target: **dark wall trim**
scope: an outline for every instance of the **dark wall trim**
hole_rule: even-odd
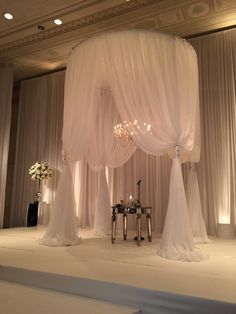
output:
[[[24,81],[32,79],[41,77],[46,75],[50,75],[50,74],[59,72],[67,69],[65,68],[67,67],[61,67],[63,68],[58,68],[58,69],[46,72],[39,74],[29,77],[22,79],[19,81]]]

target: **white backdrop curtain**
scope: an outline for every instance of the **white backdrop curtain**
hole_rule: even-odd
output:
[[[91,148],[91,141],[93,134],[99,131],[91,121],[96,121],[97,108],[99,108],[99,89],[111,89],[115,104],[122,120],[131,121],[136,118],[139,123],[150,123],[152,127],[152,133],[142,134],[135,134],[134,141],[146,152],[159,155],[172,151],[180,146],[180,155],[185,156],[186,160],[198,161],[200,150],[198,94],[198,74],[196,54],[192,47],[184,41],[175,37],[147,32],[121,32],[123,33],[107,34],[87,41],[73,50],[69,60],[66,78],[63,136],[63,146],[68,159],[72,161],[80,160],[86,156]],[[168,212],[176,213],[172,217],[177,219],[174,224],[165,223],[160,254],[168,258],[193,260],[196,255],[194,250],[187,212],[187,206],[180,206],[186,203],[186,199],[182,179],[182,173],[178,170],[180,166],[179,153],[176,154],[172,168],[173,178],[171,186],[181,186],[178,195],[170,193]],[[176,238],[175,228],[177,223],[180,228],[186,228],[185,237]],[[172,208],[177,202],[176,196],[180,201],[176,209]],[[170,224],[173,231],[169,232]],[[103,164],[107,165],[105,158]],[[167,215],[167,221],[171,218]]]
[[[86,161],[82,159],[82,161],[76,163],[74,167],[74,187],[75,195],[76,209],[78,216],[78,220],[79,226],[83,228],[88,228],[86,227],[92,228],[94,219],[96,204],[97,204],[98,190],[98,173],[90,169]]]
[[[236,29],[192,39],[191,42],[197,51],[199,63],[200,91],[200,101],[202,129],[202,146],[201,161],[197,167],[199,178],[199,185],[204,215],[208,231],[212,235],[216,235],[216,227],[218,222],[236,224],[236,200],[235,196],[236,182],[236,170],[235,166],[236,154],[236,60]]]
[[[3,226],[4,211],[5,199],[6,181],[7,173],[7,169],[9,146],[10,132],[11,110],[12,97],[13,81],[13,69],[8,67],[0,67],[0,228],[4,227]]]
[[[62,143],[61,139],[62,129],[63,104],[64,84],[64,71],[52,74],[33,79],[23,81],[21,85],[18,122],[17,141],[13,187],[10,222],[11,227],[18,226],[24,226],[26,222],[27,207],[29,203],[35,201],[35,194],[37,191],[37,182],[32,180],[28,174],[28,168],[37,161],[46,161],[53,169],[54,174],[52,179],[43,184],[43,200],[51,205],[53,204],[56,190],[62,167],[61,153],[62,149]],[[47,220],[50,213],[46,212]]]
[[[158,156],[149,155],[138,148],[130,159],[123,165],[117,168],[109,169],[107,173],[110,199],[112,204],[120,203],[120,200],[128,201],[130,195],[137,199],[137,182],[141,178],[141,195],[140,199],[143,206],[152,206],[153,210],[152,215],[152,222],[153,230],[157,231],[161,233],[163,229],[168,201],[171,164],[171,159],[167,156]],[[86,161],[77,163],[78,171],[75,172],[75,197],[77,201],[77,209],[79,221],[79,226],[83,228],[87,227],[92,228],[95,214],[96,204],[98,193],[98,174],[91,169]],[[133,231],[136,227],[135,217],[131,215],[128,220],[128,229]],[[121,223],[118,216],[118,227],[122,228]],[[109,215],[108,229],[110,227],[110,213]]]
[[[130,159],[123,166],[108,170],[108,183],[110,199],[112,204],[117,204],[123,199],[128,202],[130,194],[137,199],[137,182],[141,178],[141,195],[140,199],[143,206],[150,206],[153,208],[152,215],[152,226],[155,231],[162,233],[168,204],[169,188],[171,165],[171,159],[167,156],[155,156],[147,154],[138,148]],[[75,196],[78,202],[77,209],[79,220],[79,226],[83,228],[92,228],[94,219],[98,192],[98,177],[96,173],[90,169],[87,163],[85,161],[78,163],[79,173],[75,172]],[[199,192],[195,193],[194,190],[198,188],[198,182],[196,178],[195,164],[190,168],[188,164],[184,169],[184,178],[187,195],[190,223],[195,243],[207,243],[208,241],[204,219],[201,211],[202,207]],[[130,216],[128,220],[128,229],[133,231],[136,227],[135,217]],[[118,228],[122,229],[122,224],[121,217],[118,217]],[[110,219],[108,225],[108,230],[110,227]],[[145,231],[145,220],[143,226]]]

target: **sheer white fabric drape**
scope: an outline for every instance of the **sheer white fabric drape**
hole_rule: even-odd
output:
[[[41,244],[45,244],[48,246],[57,246],[76,245],[78,242],[78,237],[77,222],[75,208],[75,204],[72,175],[71,170],[72,166],[66,159],[62,173],[56,193],[55,208],[58,210],[53,210],[51,218],[46,232],[41,240]],[[68,189],[67,193],[65,193],[64,189],[65,185]],[[66,210],[69,208],[71,210]],[[63,197],[60,196],[63,195]]]
[[[195,156],[192,151],[191,159],[198,161],[200,149],[198,103],[198,72],[196,56],[194,49],[185,41],[175,37],[145,32],[135,33],[125,32],[115,36],[110,35],[107,39],[104,38],[107,53],[104,57],[107,73],[112,91],[119,113],[123,120],[132,121],[136,118],[140,124],[149,122],[152,126],[152,134],[148,133],[144,135],[140,133],[134,135],[134,140],[141,149],[150,154],[160,155],[175,149],[176,144],[181,145],[181,151],[190,152],[194,147]]]
[[[6,182],[7,172],[8,156],[9,146],[10,132],[11,110],[12,93],[13,83],[13,69],[6,67],[0,67],[0,228],[4,227],[3,226],[4,212],[5,198]]]
[[[105,89],[100,91],[96,116],[91,132],[89,149],[86,158],[92,170],[99,171],[98,178],[98,195],[95,213],[94,224],[94,230],[97,235],[105,235],[110,234],[111,229],[109,223],[110,222],[111,202],[109,196],[107,181],[105,173],[105,166],[111,168],[118,167],[126,162],[134,152],[136,148],[135,144],[131,141],[127,145],[123,145],[114,138],[113,131],[113,127],[120,122],[120,118],[110,91]]]
[[[206,223],[208,233],[215,235],[219,212],[225,208],[232,218],[236,217],[234,192],[235,188],[235,136],[236,132],[235,103],[235,62],[236,53],[232,53],[236,48],[236,30],[232,30],[193,39],[190,41],[197,51],[200,71],[200,90],[202,147],[200,163],[196,166],[199,179],[199,186],[204,219]],[[57,134],[50,143],[50,154],[55,155],[55,164],[61,165],[61,134],[63,91],[63,82],[56,84],[59,88],[49,84],[41,85],[40,80],[44,78],[33,80],[25,81],[21,88],[26,89],[26,84],[33,84],[35,87],[28,85],[28,89],[33,88],[31,96],[26,98],[25,92],[21,91],[21,106],[19,118],[19,135],[18,139],[16,165],[18,169],[15,173],[14,182],[14,197],[18,201],[12,209],[12,226],[23,226],[25,222],[25,215],[27,203],[33,200],[36,189],[26,172],[29,164],[40,158],[39,153],[42,147],[37,140],[40,136],[42,142],[49,136],[46,130],[50,126]],[[127,198],[129,194],[136,195],[136,183],[141,177],[141,202],[145,205],[153,206],[152,220],[154,229],[162,233],[168,201],[171,160],[167,157],[159,157],[151,156],[137,150],[128,162],[121,167],[109,170],[108,179],[111,199],[112,203],[118,203],[120,199]],[[78,203],[79,225],[83,227],[92,227],[94,218],[98,188],[98,173],[90,170],[84,160],[78,164],[77,180],[82,184],[75,184],[75,190]],[[56,100],[44,102],[47,97],[43,88],[47,89],[48,85]],[[55,103],[50,111],[40,110],[44,105],[50,106]],[[228,200],[222,208],[220,200],[226,195]],[[26,190],[24,205],[22,205],[21,197]],[[36,87],[38,83],[41,87],[39,98]],[[134,222],[129,219],[129,227],[135,226]],[[38,121],[39,114],[42,119],[39,126]],[[62,166],[55,166],[59,172]],[[50,130],[50,138],[55,133]],[[59,74],[55,79],[62,80]],[[75,69],[78,75],[80,75],[80,70]],[[48,145],[42,146],[48,149]],[[221,180],[224,175],[225,180]]]
[[[136,146],[132,140],[125,145],[117,140],[114,136],[113,131],[114,126],[121,122],[121,120],[117,110],[117,108],[110,90],[108,89],[102,89],[98,95],[98,104],[96,112],[95,120],[93,121],[93,125],[89,124],[87,130],[90,134],[89,145],[87,154],[85,156],[89,164],[91,169],[96,170],[102,169],[105,165],[110,168],[115,168],[120,166],[126,162],[131,156],[135,152]]]
[[[174,150],[177,143],[181,146],[182,151],[191,152],[191,159],[198,161],[200,151],[198,93],[198,72],[196,54],[193,48],[185,41],[176,37],[148,32],[133,32],[110,33],[91,39],[74,48],[69,59],[66,76],[64,122],[63,135],[63,143],[66,154],[70,156],[70,160],[81,160],[88,149],[90,136],[93,129],[89,121],[95,121],[99,98],[98,93],[100,88],[110,88],[118,111],[122,120],[131,121],[136,117],[139,123],[148,122],[152,123],[152,134],[138,134],[134,136],[135,141],[144,151],[154,154],[162,154],[170,150]],[[77,142],[81,144],[77,146],[72,144]],[[79,118],[81,125],[76,123]]]
[[[205,257],[194,249],[194,245],[193,241],[191,228],[189,224],[185,224],[183,227],[182,221],[186,222],[189,219],[188,210],[185,194],[184,186],[183,182],[181,165],[179,161],[178,157],[173,159],[173,163],[171,173],[170,186],[169,195],[173,195],[172,196],[169,201],[165,225],[162,236],[160,251],[161,256],[165,257],[169,259],[187,261],[199,261]]]
[[[207,236],[205,222],[203,217],[199,189],[197,175],[194,163],[191,163],[191,164],[188,176],[187,185],[187,202],[189,213],[190,225],[192,234],[194,238],[194,242],[197,243],[208,243],[209,241]]]
[[[150,123],[152,127],[152,133],[134,135],[134,142],[145,151],[156,155],[160,155],[175,150],[176,144],[181,148],[180,152],[186,160],[198,161],[200,150],[198,94],[198,76],[197,59],[194,49],[184,41],[176,37],[148,32],[141,32],[133,31],[102,35],[84,42],[73,50],[69,59],[66,78],[63,136],[63,146],[69,160],[75,161],[80,160],[87,156],[89,161],[89,152],[94,150],[96,146],[92,140],[100,130],[95,123],[100,100],[100,89],[111,90],[112,96],[121,119],[128,121],[136,120],[140,123]],[[172,243],[178,243],[175,250],[183,249],[192,253],[193,247],[187,244],[192,241],[190,233],[187,238],[180,237]],[[189,228],[189,221],[186,206],[179,206],[178,211],[184,217],[179,223],[179,228]],[[180,172],[176,172],[180,177],[173,176],[172,185],[182,184]],[[173,212],[174,202],[170,193],[168,211]],[[176,224],[172,224],[171,234],[177,236]],[[164,249],[168,244],[163,236],[161,249]],[[167,221],[164,230],[168,229],[170,216],[167,214]],[[107,166],[109,161],[103,156],[103,166]],[[102,151],[106,149],[107,142],[104,140]],[[119,164],[119,154],[116,154],[116,163]],[[180,161],[177,157],[174,164],[179,163],[180,168]],[[166,254],[160,251],[160,255],[167,256]],[[95,144],[99,143],[98,136]],[[186,202],[185,194],[182,195]],[[172,258],[170,253],[167,258]],[[113,137],[113,133],[108,135]],[[176,259],[176,254],[172,257]]]
[[[63,71],[48,75],[37,78],[23,81],[21,85],[19,109],[16,151],[11,209],[10,227],[21,226],[25,226],[27,209],[28,204],[34,201],[37,190],[37,182],[32,180],[28,174],[29,167],[39,160],[47,162],[53,169],[53,177],[44,184],[42,184],[43,200],[49,204],[52,208],[54,201],[62,166],[61,154],[62,146],[61,136],[62,132],[63,106],[64,82],[65,73]],[[41,221],[46,220],[42,217]],[[44,213],[48,216],[49,213]]]

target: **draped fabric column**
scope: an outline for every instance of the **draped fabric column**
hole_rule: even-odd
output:
[[[41,240],[41,244],[44,244],[48,246],[59,246],[76,245],[78,242],[78,234],[76,217],[75,206],[75,202],[73,184],[72,175],[71,170],[73,166],[68,160],[64,160],[64,166],[57,190],[56,195],[55,208],[59,208],[62,210],[60,211],[53,210],[49,224],[45,234]],[[68,186],[68,191],[66,194],[63,186]],[[69,211],[65,210],[70,207]]]
[[[46,161],[53,169],[53,177],[43,185],[43,200],[49,203],[52,210],[54,203],[55,195],[62,167],[62,161],[61,157],[62,145],[61,137],[62,131],[63,105],[64,83],[64,71],[37,78],[23,81],[21,85],[19,109],[15,165],[12,199],[11,204],[11,212],[10,223],[11,227],[24,226],[27,210],[28,203],[33,202],[37,191],[37,182],[32,180],[28,174],[28,169],[37,161]]]
[[[11,108],[12,95],[13,83],[13,69],[6,67],[0,67],[0,228],[4,227],[3,226],[4,209],[5,201],[5,195],[6,183],[7,169],[8,157],[10,134]]]
[[[110,218],[111,204],[109,198],[109,193],[105,173],[105,166],[112,167],[117,167],[126,162],[136,149],[135,143],[131,142],[125,147],[115,140],[113,133],[113,125],[117,124],[120,120],[113,98],[109,90],[103,89],[96,91],[97,103],[92,114],[94,119],[92,124],[88,122],[84,131],[82,131],[85,137],[89,135],[88,140],[85,144],[84,150],[84,155],[91,169],[98,172],[98,192],[94,215],[93,224],[95,234],[100,235],[106,235],[110,233],[110,228],[109,224]],[[58,246],[63,245],[73,245],[77,243],[74,237],[71,237],[71,242],[67,236],[73,230],[73,226],[69,222],[74,214],[73,207],[68,205],[74,202],[68,199],[67,206],[62,209],[62,204],[66,205],[63,194],[57,193],[57,199],[61,199],[57,203],[61,211],[67,211],[68,221],[58,222],[63,215],[60,214],[52,216],[47,230],[42,240],[42,244]],[[76,143],[70,152],[66,149],[68,160],[75,161],[77,155],[76,151]],[[74,197],[69,190],[69,186],[72,186],[72,182],[63,185],[68,190],[67,194],[73,198]],[[80,184],[80,194],[83,198],[84,183],[83,180]],[[79,218],[81,218],[81,205],[83,206],[82,199],[78,205]],[[74,135],[77,139],[77,132],[74,132]],[[64,116],[68,115],[65,109]],[[67,176],[63,172],[62,177]],[[77,234],[75,228],[73,234]],[[69,132],[73,132],[70,128]]]
[[[173,160],[172,170],[171,171],[170,187],[169,194],[173,196],[169,200],[166,219],[162,236],[160,248],[160,255],[169,259],[188,261],[194,260],[196,261],[201,260],[197,252],[195,253],[190,225],[188,224],[182,225],[181,221],[186,221],[189,219],[184,187],[182,175],[182,171],[180,161],[177,155]],[[185,248],[183,245],[184,242]],[[194,258],[194,254],[196,255]]]
[[[143,134],[140,132],[134,133],[133,138],[136,144],[147,153],[158,155],[166,153],[172,154],[176,147],[180,148],[180,157],[182,161],[199,161],[200,145],[200,137],[198,93],[198,73],[196,55],[188,44],[173,37],[168,38],[160,34],[154,39],[150,33],[137,33],[138,45],[130,33],[110,37],[106,47],[108,58],[104,58],[107,66],[107,71],[111,88],[119,113],[123,120],[130,121],[135,117],[140,125],[147,123],[152,125],[152,133]],[[173,162],[171,180],[170,184],[169,203],[159,255],[167,258],[192,261],[206,258],[194,249],[192,235],[189,224],[189,220],[185,194],[181,171],[176,170],[175,162]],[[181,191],[177,203],[175,203],[177,196],[170,191]],[[123,49],[128,37],[130,43],[128,48]],[[179,229],[187,231],[180,235]],[[129,77],[128,81],[123,78]],[[182,219],[178,219],[181,215]]]

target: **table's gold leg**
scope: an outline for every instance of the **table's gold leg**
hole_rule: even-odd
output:
[[[127,214],[123,214],[123,237],[125,241],[127,238]]]
[[[152,242],[152,234],[151,219],[151,215],[149,214],[146,215],[147,228],[148,234],[148,238],[149,242]]]
[[[113,212],[112,215],[112,220],[111,218],[112,222],[112,237],[111,235],[112,244],[116,243],[115,242],[116,234],[116,213]]]
[[[137,245],[140,246],[141,244],[141,214],[138,213],[136,216],[137,224]]]

